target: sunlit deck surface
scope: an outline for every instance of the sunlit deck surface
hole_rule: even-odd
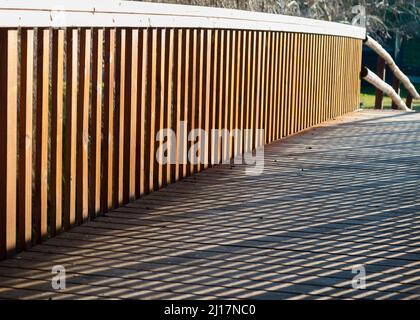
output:
[[[364,111],[351,114],[266,147],[265,171],[260,177],[245,176],[243,166],[218,166],[153,194],[91,222],[67,232],[9,260],[0,263],[0,298],[47,299],[267,299],[420,299],[420,113],[413,114],[387,111]],[[51,286],[51,270],[54,265],[66,266],[67,289],[55,292]],[[352,289],[353,267],[365,265],[367,277],[365,290]]]

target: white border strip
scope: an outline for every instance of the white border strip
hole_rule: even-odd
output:
[[[343,24],[297,17],[237,10],[205,7],[129,1],[97,0],[0,0],[0,27],[139,27],[166,27],[256,30],[294,32],[340,36],[361,39],[365,39],[367,33],[364,28]]]

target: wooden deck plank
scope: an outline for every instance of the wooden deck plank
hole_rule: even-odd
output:
[[[420,128],[420,113],[371,111],[358,112],[266,146],[264,173],[259,176],[246,176],[243,165],[220,165],[176,183],[56,237],[0,264],[0,298],[79,299],[121,299],[224,299],[420,299],[420,206],[416,192],[420,183],[420,143],[418,139]],[[66,291],[54,291],[49,284],[53,265],[65,265],[68,278]],[[367,290],[352,289],[352,268],[364,264],[367,274]]]

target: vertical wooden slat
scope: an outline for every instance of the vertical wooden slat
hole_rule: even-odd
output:
[[[271,90],[271,78],[272,56],[271,52],[272,50],[272,32],[268,31],[270,32],[266,32],[266,44],[265,48],[266,52],[265,55],[266,59],[265,68],[265,76],[264,105],[263,114],[264,112],[263,124],[265,131],[263,142],[265,144],[269,143],[269,137],[271,133],[270,124],[270,120],[272,116],[270,108]]]
[[[167,97],[166,99],[167,89],[167,29],[165,28],[160,30],[159,31],[159,50],[158,48],[159,56],[159,61],[158,59],[159,66],[158,77],[157,81],[158,91],[159,98],[157,102],[156,115],[156,120],[157,134],[159,134],[159,139],[160,143],[155,146],[160,147],[163,143],[163,132],[165,124],[166,116],[165,118],[166,107]],[[164,156],[163,152],[163,148],[159,148],[156,160],[159,159],[157,163],[157,180],[155,184],[155,188],[159,189],[163,186],[166,179],[166,170],[164,170],[163,160]]]
[[[270,99],[271,107],[271,134],[269,138],[270,143],[276,140],[277,111],[276,106],[277,91],[278,75],[277,71],[278,61],[278,40],[277,35],[278,37],[278,32],[273,32],[272,39],[272,65],[271,78],[272,76],[271,83],[271,95]]]
[[[268,51],[267,48],[267,32],[263,31],[262,34],[262,45],[261,50],[262,60],[261,69],[261,93],[259,115],[259,127],[256,129],[264,129],[264,135],[259,138],[258,142],[258,146],[262,146],[265,142],[266,130],[265,122],[266,106],[265,102],[266,96],[265,87],[266,89],[266,74],[267,56]]]
[[[138,66],[137,74],[138,78],[137,91],[137,122],[136,143],[136,147],[135,192],[136,198],[138,198],[144,194],[144,136],[146,91],[146,78],[145,73],[147,73],[147,60],[145,61],[147,57],[147,34],[145,29],[140,29],[138,35],[138,51],[137,49],[138,56],[137,60]]]
[[[79,74],[78,100],[77,115],[77,164],[76,173],[77,177],[76,188],[77,220],[79,224],[87,220],[89,214],[88,207],[88,182],[89,176],[88,171],[89,169],[88,164],[89,130],[88,122],[89,118],[90,86],[90,64],[91,42],[91,29],[82,29],[80,32],[80,51]]]
[[[342,46],[343,50],[341,56],[342,57],[341,62],[342,60],[341,68],[342,72],[341,75],[342,95],[342,99],[341,103],[342,107],[340,115],[342,115],[346,112],[347,108],[347,97],[348,87],[346,87],[346,78],[349,73],[350,72],[345,72],[346,66],[345,57],[343,53],[343,52],[347,52],[347,40],[344,36],[342,39]]]
[[[155,132],[153,132],[153,137],[151,133],[151,139],[155,140],[154,143],[154,149],[151,149],[151,153],[153,150],[153,165],[154,169],[153,182],[153,190],[157,190],[162,184],[162,153],[158,152],[160,145],[157,141],[157,135],[160,131],[163,123],[163,110],[164,106],[161,105],[162,97],[162,90],[164,85],[162,73],[164,69],[165,65],[164,54],[164,44],[162,47],[162,42],[165,37],[166,33],[166,29],[156,29],[156,73],[154,78],[151,80],[155,82],[155,92],[154,103]]]
[[[251,88],[251,63],[252,59],[251,55],[252,51],[251,52],[252,46],[252,32],[247,30],[244,34],[244,40],[245,42],[243,55],[244,57],[244,72],[243,76],[244,88],[245,91],[243,95],[244,125],[244,129],[246,130],[244,134],[243,147],[243,152],[246,153],[250,150],[249,144],[250,136],[249,137],[250,119],[251,92],[250,94]]]
[[[356,57],[353,54],[353,43],[352,39],[348,39],[348,43],[349,53],[352,58],[350,65],[352,72],[349,72],[347,80],[350,85],[349,84],[348,97],[348,104],[349,102],[348,111],[349,112],[353,111],[353,107],[354,101],[353,103],[354,92],[352,86],[354,82],[353,77],[355,66],[355,61]]]
[[[144,30],[143,37],[143,59],[146,63],[147,69],[147,73],[144,74],[145,80],[144,88],[146,88],[144,99],[145,105],[141,111],[143,118],[142,124],[143,128],[141,128],[142,132],[144,151],[144,159],[143,163],[144,167],[144,173],[143,177],[144,181],[144,192],[148,193],[154,190],[149,188],[153,183],[153,179],[149,178],[154,176],[150,172],[150,168],[153,168],[153,162],[150,161],[154,159],[151,155],[151,153],[155,152],[150,149],[155,147],[151,145],[151,129],[154,128],[154,112],[153,115],[153,122],[151,122],[152,114],[152,107],[151,109],[152,101],[152,82],[153,68],[152,64],[153,60],[153,30],[149,28]]]
[[[302,34],[301,41],[301,82],[302,82],[301,87],[301,106],[300,104],[301,112],[301,121],[300,130],[305,130],[307,127],[307,120],[306,122],[307,114],[307,104],[306,100],[307,96],[307,87],[308,83],[307,74],[308,69],[307,67],[308,63],[307,56],[307,34]]]
[[[323,62],[323,74],[326,74],[325,75],[322,80],[322,103],[323,121],[329,120],[330,119],[329,110],[328,98],[329,96],[328,92],[329,78],[331,74],[330,65],[330,63],[328,57],[329,52],[328,41],[328,36],[324,35],[322,37],[322,44],[323,50],[322,54]]]
[[[293,76],[292,78],[293,66],[293,41],[292,34],[288,33],[287,32],[286,53],[286,61],[289,61],[285,65],[286,71],[285,75],[286,79],[285,86],[286,91],[285,94],[285,106],[286,110],[285,119],[285,136],[290,135],[291,115],[292,110],[291,107],[292,84]]]
[[[290,129],[291,107],[291,84],[292,76],[291,78],[292,64],[293,62],[291,53],[292,39],[290,33],[286,33],[285,52],[285,80],[284,87],[285,85],[284,99],[285,107],[284,105],[285,110],[284,123],[284,136],[288,136],[290,133]]]
[[[344,66],[344,62],[345,58],[343,53],[345,50],[345,41],[344,37],[340,37],[340,46],[342,51],[340,53],[340,90],[341,95],[340,100],[340,114],[338,115],[342,115],[344,113],[345,99],[344,77],[344,71],[345,67]]]
[[[198,62],[199,68],[197,86],[198,96],[198,100],[196,114],[196,128],[200,130],[198,133],[198,139],[196,142],[199,150],[196,150],[196,155],[198,159],[197,169],[196,167],[197,172],[201,172],[204,164],[203,155],[205,152],[203,142],[204,144],[204,137],[201,130],[205,130],[205,112],[206,80],[206,33],[204,29],[199,29],[198,34],[198,45],[199,49],[198,54]]]
[[[243,115],[244,103],[245,92],[244,83],[244,70],[245,66],[244,59],[245,57],[243,53],[244,43],[244,31],[238,31],[236,55],[237,56],[236,71],[236,85],[235,112],[235,123],[234,128],[236,133],[234,137],[234,153],[233,155],[235,158],[242,154],[243,134],[243,121],[244,113]],[[239,131],[241,133],[239,136]]]
[[[336,46],[337,53],[336,54],[336,69],[337,67],[336,76],[336,95],[337,99],[336,108],[336,115],[337,117],[340,113],[341,105],[341,88],[340,84],[341,72],[340,60],[341,62],[341,50],[340,46],[341,42],[339,37],[337,37]]]
[[[312,62],[312,69],[313,73],[312,80],[312,86],[311,90],[312,94],[312,125],[318,124],[317,123],[317,82],[318,74],[317,69],[318,71],[317,50],[317,42],[316,35],[312,35],[312,57],[313,55]]]
[[[104,84],[103,125],[103,162],[103,173],[101,187],[101,211],[106,212],[113,207],[113,163],[114,159],[113,155],[114,145],[114,98],[115,100],[114,91],[115,61],[115,45],[116,31],[113,29],[105,29],[105,40],[104,44],[105,48],[104,67]]]
[[[323,75],[327,73],[326,69],[325,60],[326,55],[324,50],[325,46],[325,40],[324,42],[325,36],[320,34],[319,41],[321,47],[320,52],[320,83],[320,122],[324,122],[325,120],[325,104],[324,102],[326,94],[325,93],[325,81],[326,77]]]
[[[306,52],[307,58],[307,66],[306,64],[307,70],[307,93],[306,104],[307,102],[306,119],[307,127],[311,127],[311,85],[312,65],[312,56],[311,39],[311,35],[309,34],[308,33],[306,42],[307,48],[307,54]]]
[[[315,68],[314,89],[314,123],[315,125],[319,123],[319,119],[320,115],[319,110],[319,87],[320,71],[319,50],[320,50],[319,45],[319,35],[314,35],[314,47],[315,53],[314,51],[315,59]],[[337,95],[339,95],[339,92],[337,92]]]
[[[330,70],[328,86],[328,92],[329,118],[333,118],[333,113],[332,115],[333,107],[333,94],[334,96],[333,89],[334,84],[333,81],[333,67],[332,63],[333,59],[333,47],[332,43],[333,37],[328,37],[328,62]]]
[[[188,121],[188,135],[196,128],[197,124],[197,117],[198,113],[197,102],[198,101],[197,96],[198,91],[197,88],[198,81],[197,76],[198,72],[198,53],[199,49],[198,30],[193,28],[192,33],[192,47],[191,45],[192,52],[191,59],[190,64],[191,63],[190,85],[190,89],[189,101],[190,111]],[[188,168],[187,170],[190,175],[193,175],[196,171],[197,166],[193,164],[194,155],[196,152],[194,144],[195,144],[195,141],[189,141],[189,138],[187,143],[189,152]]]
[[[214,148],[216,141],[214,141],[218,138],[213,135],[213,130],[217,128],[218,124],[219,104],[218,105],[219,97],[219,88],[218,83],[220,79],[220,67],[219,69],[220,61],[220,33],[219,29],[214,31],[213,50],[213,71],[214,69],[213,75],[211,92],[212,96],[211,115],[211,123],[209,127],[212,131],[210,137],[209,158],[209,162],[213,165],[216,161],[214,153]]]
[[[20,248],[24,250],[31,246],[32,230],[32,170],[33,123],[33,88],[34,46],[34,31],[30,29],[22,29],[21,34],[21,65],[20,88],[20,114],[19,143],[19,172],[18,195],[18,203],[19,211],[18,224]],[[6,61],[3,55],[0,61]],[[2,99],[1,105],[8,105],[2,101]],[[0,229],[0,234],[4,231]],[[2,82],[1,87],[5,86]],[[3,116],[7,113],[2,112]],[[2,44],[5,39],[2,38]]]
[[[308,84],[309,80],[308,76],[309,72],[309,66],[308,68],[309,61],[308,50],[309,52],[308,41],[308,35],[304,33],[303,40],[303,46],[302,50],[303,58],[303,79],[302,106],[303,113],[302,118],[302,129],[304,129],[308,128]]]
[[[63,90],[64,46],[65,31],[57,29],[53,31],[53,41],[52,46],[53,50],[52,73],[52,107],[51,124],[52,128],[51,133],[51,189],[51,235],[54,236],[62,229],[62,185],[63,175],[62,171],[63,151]]]
[[[261,145],[260,139],[256,136],[257,130],[263,129],[260,123],[260,117],[261,87],[261,79],[263,78],[261,75],[261,70],[263,50],[263,44],[262,40],[263,36],[263,33],[259,31],[257,34],[257,61],[256,82],[256,86],[255,109],[255,121],[254,134],[255,148]]]
[[[329,99],[330,107],[329,114],[330,118],[334,118],[334,110],[335,100],[334,85],[335,87],[334,78],[334,72],[330,74],[329,81],[329,95],[330,95]],[[331,66],[331,70],[334,70],[334,66],[333,63],[335,55],[334,46],[334,37],[330,37],[329,40],[329,63]]]
[[[346,74],[345,72],[345,79],[346,85],[345,83],[346,101],[346,108],[345,112],[349,112],[350,108],[350,98],[351,88],[349,85],[349,83],[351,72],[347,72]],[[346,38],[346,52],[350,54],[351,57],[350,44],[350,39]],[[351,62],[346,66],[351,67]]]
[[[299,57],[298,62],[298,84],[297,107],[297,122],[296,131],[298,132],[302,130],[303,128],[303,98],[304,82],[303,78],[304,62],[304,57],[303,48],[304,50],[303,38],[304,34],[299,34],[298,37],[298,53]]]
[[[181,166],[180,171],[180,178],[187,176],[187,172],[188,168],[187,164],[188,160],[188,147],[187,149],[188,141],[188,127],[191,125],[185,123],[189,121],[189,110],[190,102],[189,93],[190,89],[191,57],[191,31],[188,29],[182,33],[182,55],[183,53],[182,62],[182,80],[181,91],[182,95],[181,102],[181,121],[185,121],[183,129],[180,133],[181,140],[179,145],[181,153],[180,156],[180,162]]]
[[[231,58],[232,52],[231,46],[232,40],[231,42],[232,36],[232,30],[227,30],[226,32],[225,45],[226,43],[225,49],[226,54],[223,56],[225,60],[225,65],[224,90],[223,116],[222,129],[227,129],[223,131],[223,138],[222,153],[223,151],[222,160],[223,162],[228,160],[230,151],[228,142],[230,139],[228,130],[229,128],[229,117],[231,101],[230,99],[231,85],[231,77],[230,79],[231,72],[232,56]]]
[[[302,128],[302,97],[303,83],[302,72],[303,66],[302,39],[303,35],[304,34],[300,33],[297,36],[297,57],[298,55],[297,64],[297,84],[296,93],[297,91],[296,100],[296,119],[295,132],[299,132]]]
[[[237,31],[233,29],[232,33],[231,48],[231,54],[230,77],[229,84],[230,82],[229,93],[229,103],[227,123],[227,128],[229,131],[228,135],[229,146],[228,155],[227,159],[231,159],[233,156],[233,137],[232,135],[234,127],[235,109],[235,95],[237,88],[235,84],[236,80],[235,81],[236,75],[236,68],[237,58],[236,53],[237,35]]]
[[[272,81],[275,81],[272,79],[273,67],[274,63],[273,62],[273,54],[272,56],[273,44],[272,42],[273,38],[273,33],[268,31],[267,36],[267,48],[266,77],[266,86],[265,93],[266,91],[265,97],[266,95],[265,102],[265,114],[264,118],[265,126],[265,138],[264,143],[266,144],[270,143],[270,139],[272,131],[271,125],[271,121],[273,117],[271,108],[272,106],[271,99],[272,101]]]
[[[292,132],[295,133],[298,131],[299,125],[299,109],[300,87],[300,56],[301,58],[300,49],[300,39],[301,33],[296,33],[298,34],[294,34],[294,46],[295,44],[294,51],[294,70],[293,97],[294,101],[293,106],[293,115],[294,119],[293,123]]]
[[[103,51],[104,33],[103,29],[99,29],[95,28],[93,31],[92,60],[92,105],[91,116],[90,135],[91,139],[90,146],[90,173],[89,196],[89,212],[91,217],[94,217],[100,214],[101,208],[101,153],[102,137],[101,133],[102,127],[102,97],[103,75]]]
[[[168,65],[167,63],[168,59],[167,54],[167,42],[168,34],[167,29],[163,29],[159,31],[160,35],[159,46],[159,57],[160,55],[159,64],[160,62],[158,83],[159,91],[159,113],[157,113],[158,117],[156,125],[157,129],[156,129],[159,134],[160,145],[164,144],[163,143],[163,130],[165,129],[165,125],[167,114],[166,114],[168,90],[167,81],[167,69]],[[163,163],[164,153],[161,147],[158,155],[159,161],[157,165],[158,179],[156,186],[159,190],[166,182],[166,167]]]
[[[292,98],[293,82],[293,35],[288,32],[287,46],[286,44],[287,56],[287,60],[290,63],[286,63],[286,104],[285,131],[286,129],[285,136],[290,135],[291,131]]]
[[[48,182],[48,124],[49,102],[49,70],[50,48],[50,30],[40,28],[38,31],[37,66],[37,99],[36,122],[36,153],[35,176],[35,227],[35,239],[36,243],[40,243],[47,238]]]
[[[315,69],[314,90],[315,95],[314,106],[314,124],[318,124],[320,121],[320,114],[319,109],[320,101],[319,97],[320,93],[320,73],[321,75],[320,69],[320,65],[319,52],[320,48],[319,43],[319,35],[315,35],[314,44],[315,42],[314,50],[315,50],[314,54],[315,58]]]
[[[312,64],[311,71],[312,75],[311,80],[311,125],[314,125],[316,122],[316,96],[317,98],[316,91],[316,83],[317,71],[316,50],[316,40],[315,35],[311,35],[311,45],[313,49],[310,51],[312,51],[311,58],[312,56],[311,63]]]
[[[320,121],[323,122],[326,120],[325,99],[325,81],[326,77],[325,72],[326,74],[325,61],[326,56],[325,47],[325,36],[321,35],[319,38],[321,48],[320,51],[320,66],[321,70],[320,79],[320,109],[321,117]]]
[[[280,97],[279,101],[280,115],[280,132],[279,139],[283,138],[285,134],[285,119],[286,109],[285,96],[286,88],[285,81],[286,75],[285,71],[287,63],[286,64],[287,59],[286,54],[286,46],[287,34],[282,32],[280,42],[281,43],[280,50],[280,56],[282,63],[280,63],[280,72],[279,70],[280,78],[280,94],[279,92]]]
[[[299,39],[300,43],[300,63],[299,67],[300,79],[299,102],[299,121],[298,130],[300,131],[305,129],[305,88],[306,82],[305,78],[306,66],[307,64],[305,58],[305,48],[306,50],[305,43],[305,38],[306,34],[301,34]]]
[[[283,117],[284,112],[283,109],[282,98],[283,92],[282,94],[283,88],[283,75],[282,73],[284,61],[283,50],[283,43],[284,33],[280,32],[278,35],[278,41],[277,52],[278,58],[277,75],[278,79],[277,86],[277,99],[276,103],[277,113],[277,130],[276,139],[282,139]]]
[[[326,75],[325,88],[325,96],[324,100],[325,106],[325,120],[329,120],[333,117],[331,117],[331,113],[330,96],[331,98],[330,90],[331,76],[333,72],[330,57],[331,50],[330,43],[330,36],[324,36],[324,47],[328,50],[324,52],[325,58],[325,65],[327,76]],[[351,91],[351,89],[349,86],[348,90]],[[351,75],[351,72],[347,73]]]
[[[174,79],[174,70],[175,30],[170,28],[167,40],[167,70],[167,77],[166,110],[166,128],[170,129],[175,131],[175,124],[173,120],[174,114],[174,103],[173,99]],[[173,153],[175,146],[171,140],[168,140],[168,162],[166,166],[166,178],[164,182],[166,184],[173,182],[174,176],[174,168],[172,164],[175,160],[173,157]]]
[[[345,59],[344,54],[341,54],[342,58],[341,70],[342,70],[341,76],[342,94],[342,103],[341,101],[342,107],[340,115],[344,114],[346,112],[347,106],[347,94],[348,88],[346,88],[345,83],[346,76],[348,73],[349,72],[345,72],[345,67],[344,62],[345,64]],[[343,52],[347,52],[346,44],[347,44],[346,38],[343,37],[342,40],[342,44]]]
[[[149,153],[149,191],[153,191],[155,186],[154,184],[155,166],[155,159],[156,153],[155,146],[155,142],[156,114],[155,116],[156,111],[158,88],[157,89],[158,65],[158,35],[159,31],[156,29],[152,29],[152,35],[151,60],[152,58],[151,67],[151,77],[150,90],[149,88],[151,94],[150,98],[149,117],[149,134],[150,132],[149,143],[150,148]]]
[[[273,114],[272,121],[272,134],[270,138],[271,141],[274,141],[278,139],[278,93],[279,95],[278,88],[279,77],[278,68],[280,54],[279,49],[279,33],[275,31],[273,38],[274,41],[273,52],[274,61],[273,66],[272,101],[272,116]]]
[[[343,50],[341,54],[341,89],[342,98],[341,101],[341,111],[340,115],[344,114],[345,113],[347,101],[346,100],[347,95],[346,92],[347,92],[345,84],[345,76],[346,78],[345,66],[346,62],[345,61],[345,55],[342,53],[346,52],[346,38],[342,37],[342,50]]]
[[[17,30],[5,29],[0,29],[0,62],[2,67],[2,71],[0,75],[0,110],[1,114],[0,121],[0,151],[2,155],[2,161],[0,161],[0,259],[12,254],[16,246],[16,218],[17,214],[16,201],[17,157],[17,97],[18,35]]]
[[[213,47],[212,43],[213,35],[213,31],[209,29],[206,31],[205,50],[206,51],[205,58],[205,101],[204,112],[205,124],[204,129],[207,134],[207,139],[205,140],[204,149],[202,152],[205,152],[204,157],[204,169],[208,168],[209,166],[210,159],[209,155],[211,134],[212,122],[212,113],[211,109],[213,94],[212,79],[212,75],[214,72],[214,65],[212,64],[213,58]]]
[[[314,73],[313,71],[314,67],[313,44],[313,35],[309,34],[311,35],[308,35],[308,45],[310,49],[308,49],[309,53],[309,62],[308,67],[309,71],[308,90],[308,126],[312,126],[313,122],[313,93],[314,95],[313,88],[313,80]]]
[[[226,89],[224,85],[225,81],[226,73],[226,67],[225,67],[227,47],[226,34],[225,30],[220,30],[220,51],[218,59],[219,59],[219,81],[218,85],[219,89],[218,103],[217,118],[217,122],[216,129],[221,130],[224,125],[223,121],[224,111],[224,107],[226,107],[225,92]],[[217,136],[214,142],[217,149],[217,158],[215,162],[217,164],[223,161],[223,155],[224,151],[222,145],[219,145],[220,138],[221,137]]]
[[[205,32],[202,28],[198,32],[198,45],[199,49],[198,56],[198,64],[199,68],[198,73],[197,89],[198,93],[198,98],[196,114],[196,128],[201,130],[205,128],[205,110],[203,110],[205,106],[204,98],[206,90],[205,77],[205,63],[204,59],[205,53]],[[205,152],[203,149],[202,144],[204,138],[200,131],[196,144],[198,144],[198,149],[199,150],[195,149],[195,153],[199,160],[196,169],[197,172],[200,172],[203,164],[201,160],[202,156]]]
[[[65,181],[64,204],[64,226],[66,230],[75,224],[76,210],[76,144],[77,122],[77,77],[78,55],[78,29],[67,29],[66,40],[67,51],[66,54],[66,114],[65,167]]]
[[[334,93],[334,87],[333,74],[332,72],[329,76],[329,103],[329,117],[333,119],[333,115],[334,99],[333,101]],[[329,37],[328,50],[329,54],[328,55],[329,60],[330,70],[333,70],[334,67],[332,63],[334,55],[333,46],[333,37]]]
[[[140,104],[138,110],[138,139],[137,141],[139,144],[137,148],[139,153],[138,158],[139,165],[138,176],[139,185],[138,188],[138,196],[143,196],[148,188],[146,184],[146,167],[147,159],[146,155],[147,135],[146,133],[147,123],[146,111],[148,107],[148,76],[150,72],[148,61],[149,57],[149,31],[144,28],[139,36],[140,42],[138,53],[139,51],[138,67],[139,65],[138,76],[142,78],[138,86],[139,91],[138,96],[138,101]]]
[[[316,35],[316,63],[317,67],[316,82],[316,102],[315,106],[316,116],[316,124],[320,124],[322,115],[321,109],[322,111],[321,101],[322,95],[321,90],[322,84],[321,86],[322,76],[322,60],[321,49],[322,51],[321,42],[321,35]]]
[[[335,71],[333,75],[333,80],[335,84],[334,88],[333,103],[333,109],[332,116],[334,117],[337,115],[338,111],[338,100],[337,85],[335,85],[339,82],[337,81],[338,77],[338,70]],[[338,46],[337,39],[338,38],[334,37],[333,42],[333,56],[332,63],[335,67],[337,70],[338,52]]]
[[[176,45],[176,55],[175,59],[176,63],[176,81],[174,91],[175,89],[175,99],[174,106],[176,106],[175,119],[176,148],[175,157],[175,176],[174,180],[177,181],[182,177],[183,171],[183,167],[179,160],[183,154],[181,143],[181,135],[183,135],[180,125],[181,119],[181,115],[183,111],[183,88],[184,84],[183,77],[183,73],[184,69],[182,64],[184,57],[183,53],[184,41],[184,31],[180,29],[176,31],[177,38]]]
[[[257,89],[256,89],[258,69],[257,65],[258,57],[257,59],[258,38],[258,34],[255,30],[252,34],[252,57],[251,80],[251,87],[250,91],[251,93],[249,107],[250,118],[249,127],[250,131],[249,143],[249,147],[248,151],[252,151],[254,147],[255,143],[254,135],[256,114],[255,109],[256,111],[257,102],[256,104]]]
[[[127,33],[125,57],[126,68],[125,77],[125,85],[124,92],[125,96],[124,100],[125,104],[124,125],[124,160],[123,183],[123,202],[127,203],[134,200],[136,196],[136,156],[137,120],[137,109],[138,61],[138,36],[139,34],[137,29],[128,29]]]
[[[291,88],[291,104],[290,125],[290,129],[289,134],[293,134],[296,132],[297,116],[297,106],[298,84],[298,59],[299,57],[298,34],[294,33],[292,36],[292,44],[291,48],[292,52],[292,68],[291,73],[292,77]]]
[[[125,62],[126,42],[126,29],[117,28],[116,45],[116,68],[115,81],[116,89],[115,87],[116,97],[115,114],[114,137],[114,145],[115,149],[114,158],[114,206],[119,207],[123,204],[123,191],[124,159],[124,131],[125,97],[124,93],[125,83],[125,76],[126,68]]]

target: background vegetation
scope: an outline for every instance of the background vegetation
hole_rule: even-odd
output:
[[[228,8],[298,16],[350,24],[356,15],[351,11],[353,7],[360,4],[365,7],[365,23],[368,33],[386,47],[405,72],[404,64],[409,66],[408,70],[413,74],[412,70],[420,70],[419,52],[420,26],[420,0],[143,0],[149,2],[158,2],[180,4],[197,5]],[[364,84],[362,91],[362,100],[366,107],[374,107],[374,87]],[[390,106],[390,99],[385,99],[385,107]],[[404,50],[404,58],[401,53],[403,47],[410,50]],[[402,96],[406,97],[406,92],[402,89]],[[420,108],[419,104],[415,105]]]

